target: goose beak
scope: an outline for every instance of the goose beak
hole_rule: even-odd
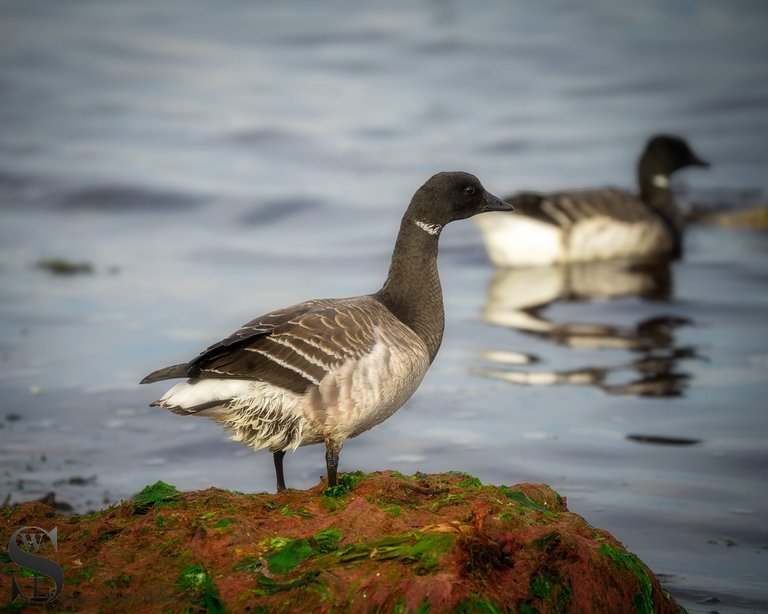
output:
[[[689,163],[693,166],[696,166],[705,168],[709,168],[710,167],[710,163],[700,158],[694,154],[691,162]]]
[[[514,212],[514,207],[510,204],[487,192],[484,205],[481,211],[482,212],[501,211]]]

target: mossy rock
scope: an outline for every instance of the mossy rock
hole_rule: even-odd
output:
[[[62,596],[45,611],[186,611],[319,612],[680,612],[680,608],[661,588],[652,572],[608,533],[591,527],[579,516],[568,511],[565,499],[544,485],[520,484],[513,487],[484,485],[475,477],[459,473],[407,476],[394,472],[343,475],[338,488],[330,490],[318,485],[307,491],[288,490],[277,494],[245,494],[215,489],[182,493],[162,481],[148,487],[131,500],[92,515],[74,516],[59,515],[40,503],[24,504],[2,514],[2,537],[23,526],[58,527],[58,551],[40,552],[63,567],[65,584]],[[0,573],[6,577],[15,573],[20,582],[33,582],[9,557],[0,557]],[[19,597],[8,609],[23,609]]]

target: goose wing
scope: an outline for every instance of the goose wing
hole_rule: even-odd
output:
[[[368,297],[357,297],[352,299],[329,299],[313,300],[267,314],[250,321],[230,336],[211,346],[190,362],[164,368],[150,374],[140,383],[149,383],[166,379],[183,377],[197,379],[215,378],[263,381],[301,395],[311,386],[317,385],[330,370],[347,360],[360,357],[371,352],[376,342],[375,327],[382,320],[383,305]]]
[[[508,196],[505,200],[515,207],[516,213],[561,228],[568,228],[580,222],[601,217],[605,217],[628,223],[646,220],[654,216],[653,212],[636,195],[614,188],[594,189],[557,192],[546,194],[531,192],[522,192]]]

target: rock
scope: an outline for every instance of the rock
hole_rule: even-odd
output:
[[[277,494],[245,494],[215,489],[182,493],[162,482],[147,487],[133,499],[93,514],[64,516],[37,501],[2,511],[2,540],[19,527],[34,525],[49,531],[57,526],[58,551],[39,552],[62,566],[65,586],[55,606],[80,611],[182,611],[323,612],[638,612],[682,612],[649,569],[614,538],[567,510],[565,499],[545,485],[521,484],[512,487],[484,485],[476,478],[462,473],[404,476],[396,472],[342,475],[338,486],[326,490],[321,483],[307,491],[290,490]],[[5,577],[21,569],[7,558],[0,558],[0,569]]]

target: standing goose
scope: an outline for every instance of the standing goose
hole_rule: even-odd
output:
[[[477,218],[491,260],[498,266],[530,266],[621,258],[680,257],[682,253],[683,220],[670,187],[670,174],[689,166],[710,166],[699,158],[682,138],[669,135],[656,135],[649,140],[640,158],[637,171],[640,191],[639,196],[614,188],[587,189],[546,194],[523,192],[507,197],[520,215],[513,217],[501,213]]]
[[[402,219],[388,275],[381,290],[373,294],[349,298],[311,300],[258,317],[188,362],[160,369],[143,378],[142,384],[176,378],[186,378],[152,404],[182,415],[201,415],[215,420],[236,439],[255,450],[266,448],[273,452],[278,491],[284,490],[283,458],[286,451],[317,443],[325,443],[328,487],[336,484],[338,459],[344,441],[378,425],[401,407],[417,388],[441,345],[444,323],[442,293],[437,267],[438,239],[445,224],[488,211],[512,211],[512,207],[486,191],[476,177],[464,172],[444,172],[431,177],[415,194]]]

